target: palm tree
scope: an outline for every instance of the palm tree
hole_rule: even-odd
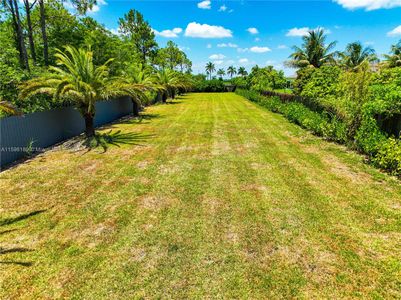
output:
[[[234,74],[235,75],[237,72],[235,67],[233,66],[229,66],[227,69],[227,74],[230,75],[231,80]]]
[[[294,46],[293,48],[295,52],[290,55],[291,61],[287,62],[288,65],[292,67],[301,68],[310,66],[318,68],[325,64],[334,63],[336,53],[330,52],[335,46],[337,42],[332,42],[327,45],[325,43],[327,37],[323,29],[310,30],[307,35],[303,36],[303,43],[301,47]]]
[[[126,65],[125,72],[124,70],[123,74],[127,80],[133,87],[137,89],[137,94],[136,92],[135,98],[131,97],[133,105],[133,116],[139,116],[140,104],[143,102],[148,102],[149,100],[148,95],[145,91],[158,91],[162,88],[153,82],[153,78],[152,71],[149,67],[145,67],[140,63],[138,64],[134,63],[130,63]]]
[[[341,58],[341,64],[347,69],[355,70],[357,68],[366,61],[371,63],[377,59],[375,52],[371,47],[367,47],[363,48],[362,44],[359,42],[353,42],[355,43],[350,43],[346,46],[346,50],[338,54]]]
[[[92,52],[82,49],[77,49],[70,46],[65,46],[65,53],[58,49],[55,55],[57,67],[53,66],[49,67],[50,73],[37,78],[32,79],[24,83],[19,97],[24,98],[37,94],[50,94],[56,99],[67,99],[73,102],[85,120],[85,131],[86,137],[91,137],[95,135],[94,125],[95,105],[97,101],[114,97],[127,96],[137,97],[137,88],[121,78],[110,78],[108,65],[113,60],[108,60],[105,64],[98,67],[94,66]]]
[[[3,112],[9,115],[20,115],[22,114],[20,110],[19,110],[11,103],[7,101],[3,100],[0,99],[0,112]]]
[[[175,94],[177,89],[182,88],[187,88],[187,83],[185,82],[183,74],[171,69],[162,69],[154,74],[152,79],[154,83],[158,84],[162,89],[163,93],[162,96],[162,100],[165,104],[167,97],[175,98]]]
[[[247,75],[248,74],[245,68],[243,67],[239,67],[238,71],[238,75],[241,75],[243,77]]]
[[[205,67],[206,73],[209,74],[209,78],[211,79],[212,78],[212,74],[215,70],[215,66],[212,62],[208,62]]]
[[[224,69],[220,68],[219,70],[218,68],[217,74],[220,78],[221,80],[222,78],[222,77],[226,74]]]
[[[385,56],[387,66],[391,68],[393,67],[397,67],[401,66],[401,40],[396,44],[391,46],[391,48],[390,55],[384,55],[384,58]]]

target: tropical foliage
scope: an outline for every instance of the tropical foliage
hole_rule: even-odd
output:
[[[365,62],[373,62],[377,60],[374,50],[370,47],[365,47],[359,42],[348,43],[344,52],[340,52],[339,55],[341,59],[340,63],[344,67],[349,70],[354,70],[360,66]]]
[[[93,0],[78,0],[70,1],[77,14],[73,14],[65,9],[61,1],[26,1],[2,0],[0,4],[0,43],[2,47],[0,54],[0,98],[9,100],[11,104],[24,113],[50,109],[68,104],[71,100],[67,97],[54,101],[50,94],[32,93],[26,98],[17,97],[21,85],[28,80],[40,77],[48,73],[48,67],[56,64],[58,49],[63,49],[67,45],[77,49],[91,49],[93,66],[107,65],[107,72],[109,77],[123,79],[133,86],[137,87],[133,103],[133,111],[136,115],[140,108],[139,103],[146,104],[155,101],[157,94],[161,87],[152,81],[156,72],[161,69],[172,69],[180,73],[190,73],[192,64],[184,52],[172,41],[167,42],[166,47],[161,47],[157,44],[153,30],[142,14],[135,10],[130,10],[119,21],[119,35],[111,32],[92,18],[84,15],[97,2]],[[23,34],[19,35],[20,28]]]
[[[208,62],[205,67],[205,70],[208,75],[210,80],[212,79],[212,75],[215,70],[216,70],[215,68],[215,64],[211,62]]]
[[[65,99],[72,102],[77,108],[85,120],[85,124],[86,128],[85,133],[89,138],[95,134],[94,127],[95,103],[98,101],[120,96],[128,95],[136,99],[140,98],[136,95],[141,92],[147,87],[141,84],[130,84],[122,78],[109,76],[109,66],[111,60],[100,66],[94,66],[92,52],[74,48],[70,46],[65,46],[65,52],[59,51],[55,54],[57,67],[53,66],[49,67],[49,73],[43,76],[32,79],[24,83],[20,94],[21,98],[27,98],[33,95],[42,93],[52,95],[56,100]]]
[[[336,53],[332,52],[337,42],[331,42],[326,45],[327,34],[326,36],[324,29],[310,30],[307,35],[302,37],[303,42],[301,47],[295,46],[293,47],[294,53],[290,55],[291,60],[287,64],[291,66],[300,68],[305,67],[313,67],[318,68],[326,64],[333,64],[335,61],[335,57]]]

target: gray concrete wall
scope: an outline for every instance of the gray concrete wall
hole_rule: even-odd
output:
[[[5,166],[27,155],[27,147],[31,144],[32,148],[39,150],[48,147],[72,137],[78,135],[84,131],[85,127],[84,121],[79,112],[72,107],[67,107],[29,114],[22,116],[14,116],[0,119],[0,167]],[[99,126],[111,122],[132,112],[132,103],[128,96],[114,100],[97,102],[96,107],[95,126]]]

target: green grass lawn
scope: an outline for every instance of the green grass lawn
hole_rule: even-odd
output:
[[[103,130],[109,147],[88,151],[54,150],[41,155],[0,174],[0,299],[66,298],[109,299],[156,298],[331,298],[401,298],[401,183],[364,163],[363,157],[312,135],[284,119],[234,94],[220,94],[189,94],[169,104],[147,108],[141,119],[134,119],[111,125]]]

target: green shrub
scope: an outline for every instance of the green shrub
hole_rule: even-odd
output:
[[[383,169],[389,170],[393,175],[401,175],[401,140],[399,139],[397,140],[393,138],[390,138],[378,145],[378,151],[376,155],[372,159],[373,163],[377,166]]]
[[[195,81],[194,87],[194,91],[197,92],[225,92],[226,90],[225,85],[223,81],[218,79],[213,79],[211,80],[203,80]]]

